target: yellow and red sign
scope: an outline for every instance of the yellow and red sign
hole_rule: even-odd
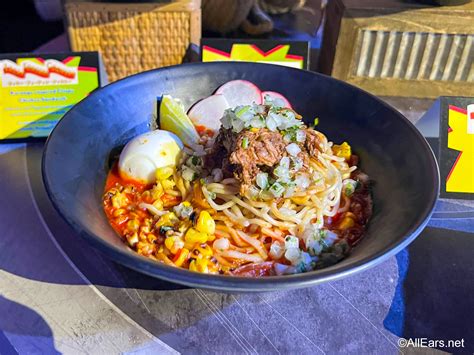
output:
[[[65,54],[17,57],[10,55],[0,56],[0,140],[13,140],[18,139],[46,137],[54,127],[61,117],[74,105],[99,86],[98,63],[98,53],[72,53],[68,55]]]
[[[282,43],[274,40],[260,40],[246,41],[228,40],[224,41],[216,39],[203,40],[202,49],[202,62],[227,61],[239,61],[263,63],[281,65],[301,69],[307,69],[308,57],[308,43],[299,41]]]
[[[474,193],[474,104],[471,104],[465,109],[456,106],[450,105],[448,112],[448,128],[447,147],[459,152],[457,157],[452,166],[446,178],[446,192],[463,193]]]

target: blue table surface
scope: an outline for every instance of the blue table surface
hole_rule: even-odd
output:
[[[428,226],[412,244],[396,256],[375,267],[348,278],[305,289],[263,294],[230,294],[184,288],[139,274],[112,262],[93,249],[81,239],[60,219],[48,200],[42,184],[40,165],[42,144],[0,145],[0,187],[2,202],[0,210],[0,270],[26,279],[66,286],[85,283],[76,275],[63,272],[55,266],[56,250],[49,251],[42,247],[39,216],[52,235],[58,247],[82,275],[98,289],[101,294],[142,327],[173,349],[185,353],[398,353],[400,349],[397,344],[398,338],[465,339],[466,343],[464,349],[441,349],[472,354],[474,350],[474,257],[474,205],[473,201],[439,200]],[[28,305],[14,307],[16,313],[11,313],[12,305],[19,301],[1,295],[9,290],[0,288],[0,350],[21,348],[22,342],[33,341],[29,334],[44,322],[37,313],[29,316]],[[17,327],[14,318],[24,311],[34,325]],[[54,345],[42,345],[38,349],[47,353],[55,351]]]

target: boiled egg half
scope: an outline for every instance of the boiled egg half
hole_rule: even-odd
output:
[[[118,164],[119,173],[122,178],[135,181],[144,184],[150,184],[155,182],[156,178],[156,169],[170,165],[176,166],[179,160],[183,145],[180,139],[174,134],[170,132],[162,130],[156,130],[139,135],[128,142],[121,153]]]

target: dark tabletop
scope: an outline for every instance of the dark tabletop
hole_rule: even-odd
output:
[[[81,239],[60,219],[47,198],[41,179],[40,163],[43,145],[37,144],[0,145],[0,353],[122,353],[263,353],[293,353],[297,354],[336,353],[432,353],[441,351],[472,354],[474,350],[474,202],[458,200],[439,200],[429,225],[409,247],[380,265],[345,279],[299,290],[257,294],[229,294],[186,288],[142,275],[111,262]],[[399,338],[424,338],[432,340],[464,340],[464,348],[456,349],[437,346],[437,350],[400,348]],[[430,105],[431,101],[387,99],[415,122]]]

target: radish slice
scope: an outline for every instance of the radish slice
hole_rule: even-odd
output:
[[[206,130],[210,130],[214,132],[218,131],[221,125],[221,119],[224,113],[224,111],[230,107],[226,99],[223,95],[212,95],[194,104],[188,112],[188,116],[196,127],[199,132]]]
[[[224,96],[229,104],[231,108],[242,105],[249,105],[253,103],[260,104],[262,103],[262,98],[260,89],[254,84],[248,81],[244,80],[234,80],[226,83],[221,86],[217,89],[216,94],[220,94]]]
[[[273,99],[282,100],[284,104],[283,107],[286,107],[291,109],[292,107],[290,103],[286,97],[281,94],[277,92],[269,91],[265,91],[261,93],[263,104],[265,101],[265,96],[269,95],[271,99]]]

